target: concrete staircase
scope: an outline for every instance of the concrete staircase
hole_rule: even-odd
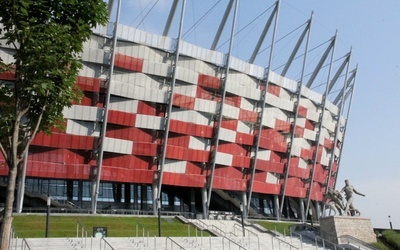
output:
[[[176,249],[199,250],[237,249],[258,250],[270,249],[289,250],[300,249],[311,250],[322,250],[327,248],[318,247],[314,244],[298,237],[293,237],[281,235],[277,232],[273,232],[246,222],[243,226],[239,221],[233,220],[209,220],[187,219],[187,222],[194,225],[201,230],[207,230],[218,236],[216,237],[202,237],[202,233],[197,231],[196,237],[113,237],[97,238],[87,237],[65,238],[42,238],[14,239],[10,249],[28,249],[32,250],[53,249],[58,250],[77,249],[126,250],[136,249],[149,250]]]

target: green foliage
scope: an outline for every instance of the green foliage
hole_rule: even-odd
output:
[[[379,240],[391,249],[400,249],[400,233],[398,233],[392,230],[386,230],[381,233],[381,237],[379,237]]]
[[[49,232],[50,237],[76,237],[77,222],[84,226],[91,234],[94,227],[107,227],[108,235],[110,237],[128,237],[143,236],[143,227],[146,235],[148,231],[150,236],[154,236],[158,235],[158,222],[157,217],[143,217],[121,216],[62,216],[50,215]],[[19,216],[14,216],[13,226],[18,237],[27,238],[36,238],[44,237],[45,231],[46,215],[21,215]],[[182,223],[177,219],[169,217],[162,217],[161,222],[162,236],[166,237],[179,236],[188,236],[188,232],[192,236],[196,236],[196,230],[191,226]],[[203,236],[208,236],[208,232],[203,232]],[[78,226],[79,230],[81,230],[81,226]],[[201,234],[198,230],[198,235],[202,235]]]
[[[18,146],[17,156],[23,152],[29,142],[28,138],[32,138],[39,131],[49,132],[51,127],[59,127],[62,123],[62,113],[63,109],[79,99],[80,93],[75,86],[75,80],[81,66],[79,56],[83,48],[83,42],[90,37],[92,28],[99,24],[105,24],[107,20],[107,12],[106,3],[101,0],[62,0],[58,1],[38,0],[2,0],[0,4],[0,37],[5,45],[11,45],[15,50],[14,57],[15,61],[8,65],[8,69],[3,65],[0,70],[12,70],[15,74],[15,81],[11,84],[0,84],[0,96],[2,111],[0,115],[0,143],[4,149],[3,153],[12,151],[13,146]],[[13,139],[17,135],[18,145],[14,145]]]

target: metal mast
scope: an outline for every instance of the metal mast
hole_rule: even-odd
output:
[[[313,162],[311,172],[311,177],[309,185],[308,193],[307,198],[307,204],[305,212],[305,218],[306,218],[309,210],[311,199],[314,180],[315,173],[315,169],[317,162],[318,158],[318,154],[320,143],[321,133],[326,106],[326,99],[327,99],[330,82],[330,77],[332,69],[336,42],[337,38],[337,31],[335,35],[332,39],[332,41],[329,47],[330,48],[332,48],[331,52],[330,61],[329,72],[328,72],[326,88],[325,92],[322,98],[322,104],[321,111],[318,124],[319,124],[317,132],[316,141],[315,140],[316,145],[313,158]],[[311,80],[311,82],[309,80],[310,86],[312,82]]]
[[[258,54],[262,44],[268,32],[274,17],[274,15],[277,19],[279,5],[279,1],[278,0],[275,4],[274,10],[272,12],[264,28],[263,32],[262,32],[251,57],[249,60],[249,63],[253,64]]]
[[[281,195],[280,212],[281,214],[283,211],[283,207],[286,194],[287,185],[287,181],[289,176],[291,162],[293,146],[293,141],[294,141],[298,115],[299,111],[301,95],[304,78],[307,59],[309,43],[311,34],[311,30],[313,17],[313,13],[312,12],[311,17],[305,30],[301,35],[301,39],[296,45],[295,51],[297,51],[300,46],[302,40],[303,40],[307,30],[308,30],[307,41],[306,40],[305,53],[303,59],[303,64],[302,68],[300,81],[298,82],[297,95],[297,100],[295,103],[295,109],[293,125],[292,124],[290,142],[289,146],[287,150],[287,160],[284,179],[283,188],[281,191]],[[283,75],[285,75],[289,67],[285,67]],[[294,52],[289,58],[294,58],[295,54]],[[291,62],[289,59],[288,63]]]
[[[111,54],[109,75],[108,78],[108,86],[105,101],[103,113],[103,123],[101,129],[100,139],[99,144],[99,149],[97,157],[97,168],[95,174],[96,180],[92,182],[92,213],[95,214],[97,213],[97,203],[99,191],[100,182],[101,178],[102,165],[104,152],[104,141],[106,136],[108,116],[109,107],[110,99],[114,68],[115,60],[115,53],[117,42],[118,23],[119,23],[121,4],[122,0],[118,0],[117,12],[116,19],[114,26],[113,38],[113,42]]]
[[[178,35],[176,47],[175,56],[173,64],[172,77],[171,84],[168,97],[168,105],[167,110],[165,115],[164,126],[164,134],[162,147],[161,152],[161,157],[158,168],[158,172],[156,177],[157,187],[157,195],[155,198],[153,205],[154,211],[160,204],[161,192],[163,175],[166,155],[170,126],[170,116],[172,111],[174,92],[175,82],[176,84],[177,65],[179,60],[181,36],[183,27],[184,13],[186,4],[186,0],[183,0],[181,13],[179,30]]]
[[[258,123],[257,133],[255,136],[255,150],[253,160],[251,166],[251,175],[250,182],[248,186],[248,197],[246,207],[246,211],[248,212],[250,208],[250,204],[252,196],[253,188],[253,184],[257,165],[258,153],[260,144],[260,140],[263,124],[267,94],[268,87],[270,78],[270,74],[273,58],[274,49],[275,45],[275,39],[277,30],[280,2],[280,0],[277,3],[276,20],[275,18],[274,31],[272,37],[272,42],[267,70],[264,87],[261,90],[261,96],[259,102],[261,106],[261,111],[260,111],[257,123]]]
[[[231,53],[233,45],[233,41],[236,23],[236,20],[238,8],[238,4],[239,0],[235,0],[235,6],[230,37],[229,48],[226,60],[226,74],[221,86],[222,94],[221,100],[219,104],[218,110],[216,115],[217,117],[217,127],[215,128],[214,143],[214,148],[211,154],[211,173],[207,182],[207,211],[206,215],[208,216],[208,213],[210,204],[213,185],[215,171],[216,163],[216,159],[218,152],[220,133],[223,116],[222,112],[223,112],[226,95],[226,89],[225,87],[227,83],[229,74],[230,67]]]
[[[330,182],[332,173],[332,167],[334,162],[335,156],[336,146],[337,148],[338,136],[340,131],[341,125],[340,123],[343,106],[343,101],[339,106],[339,108],[337,116],[337,121],[333,143],[332,155],[331,156],[329,162],[329,170],[327,182],[327,187],[325,191],[325,193],[327,193],[330,186]],[[346,67],[345,80],[344,78],[343,91],[346,87],[346,85],[349,72],[349,68],[351,56],[351,51],[347,54],[346,58],[333,79],[332,78],[333,84],[331,81],[331,87],[330,85],[329,92],[338,78],[338,77],[341,73],[343,71],[344,67],[343,65],[347,65]],[[338,159],[342,158],[341,157],[340,151],[339,154]]]

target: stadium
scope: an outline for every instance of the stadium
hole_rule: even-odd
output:
[[[235,0],[226,1],[215,36],[206,37],[213,44],[207,48],[182,40],[182,27],[185,22],[184,6],[175,0],[172,5],[161,35],[119,23],[120,4],[110,9],[110,13],[116,12],[116,20],[107,27],[96,27],[90,40],[86,42],[81,57],[83,67],[75,82],[84,93],[82,101],[64,111],[66,131],[54,129],[51,135],[38,134],[29,148],[18,184],[16,212],[27,211],[36,207],[45,207],[47,197],[51,197],[53,206],[74,211],[87,211],[98,213],[140,211],[144,213],[173,212],[195,217],[206,218],[215,214],[241,214],[245,217],[259,217],[305,221],[311,219],[317,220],[324,212],[324,195],[330,187],[335,188],[355,84],[357,69],[350,66],[351,51],[338,59],[334,59],[337,40],[336,34],[323,43],[321,55],[312,67],[308,62],[308,55],[313,52],[310,45],[313,17],[300,26],[298,36],[287,53],[283,67],[275,71],[274,52],[279,42],[276,35],[280,13],[280,2],[273,3],[266,13],[267,19],[262,30],[254,33],[259,37],[254,45],[247,45],[252,51],[250,58],[241,59],[233,55],[232,47],[236,36],[235,23],[238,7]],[[260,66],[255,63],[266,38],[270,40],[266,65]],[[1,44],[0,55],[5,63],[13,62],[13,47]],[[8,168],[0,155],[0,183],[3,190],[7,178]],[[224,30],[228,30],[229,45],[226,51],[218,51],[217,47]],[[13,82],[13,72],[5,72],[0,75],[0,82]],[[178,36],[168,35],[175,16]],[[4,202],[4,192],[0,193],[0,202]],[[112,1],[108,1],[110,6],[117,5]]]

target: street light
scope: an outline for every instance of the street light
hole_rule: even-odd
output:
[[[157,203],[156,206],[157,204],[158,216],[158,236],[161,237],[161,203],[159,198],[156,199]]]
[[[47,209],[46,222],[46,226],[45,237],[48,238],[49,232],[49,227],[50,211],[51,201],[51,197],[48,197],[47,200]]]
[[[243,237],[245,237],[244,221],[244,214],[243,216],[244,210],[243,203],[240,203],[241,218],[241,222],[242,226]]]
[[[391,230],[393,230],[391,219],[390,220],[391,216],[389,215],[388,215],[390,227]]]

